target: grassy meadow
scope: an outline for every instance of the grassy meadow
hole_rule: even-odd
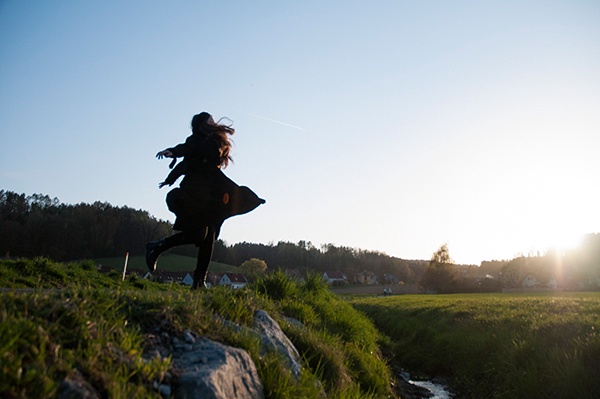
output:
[[[246,289],[234,291],[225,287],[196,291],[174,284],[160,284],[132,277],[123,282],[117,271],[106,274],[99,273],[93,262],[58,263],[44,258],[13,260],[0,260],[0,335],[0,398],[54,398],[65,378],[88,381],[102,398],[160,398],[156,385],[173,383],[172,357],[159,356],[151,344],[161,337],[180,337],[186,331],[229,345],[245,349],[254,361],[265,390],[265,398],[321,398],[323,392],[330,398],[388,398],[393,396],[391,385],[392,376],[378,348],[382,337],[369,319],[345,301],[330,292],[320,276],[311,276],[302,283],[293,281],[280,271],[258,280]],[[284,361],[275,353],[264,353],[260,338],[241,329],[231,327],[230,321],[242,326],[253,327],[254,311],[263,309],[279,322],[283,330],[300,352],[303,370],[299,378],[294,377]],[[304,324],[292,323],[285,317],[292,317]]]
[[[382,297],[354,297],[349,300],[354,307],[366,313],[374,322],[378,329],[390,339],[388,349],[395,363],[414,373],[420,373],[426,376],[444,376],[461,397],[473,398],[597,398],[600,393],[600,293],[541,293],[535,294],[413,295]]]
[[[165,254],[160,257],[157,269],[168,271],[194,271],[197,259],[194,257],[172,254]],[[93,259],[94,263],[109,266],[122,273],[125,260],[124,256],[120,258],[117,257]],[[212,261],[209,266],[209,271],[214,272],[225,272],[242,273],[241,268],[234,266]],[[145,256],[130,256],[128,260],[128,270],[136,269],[146,271],[148,270],[145,261]]]

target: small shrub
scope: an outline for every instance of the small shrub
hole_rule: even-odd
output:
[[[303,301],[294,300],[290,299],[287,299],[280,302],[280,306],[283,313],[288,317],[294,318],[302,323],[306,326],[316,326],[319,322],[319,318],[314,309],[311,305]]]
[[[299,290],[297,283],[290,278],[285,272],[280,269],[274,272],[258,279],[250,286],[260,293],[263,294],[269,298],[275,300],[282,300],[288,298],[298,298]]]
[[[320,295],[324,294],[329,293],[329,288],[327,283],[320,273],[312,272],[307,274],[305,278],[302,282],[300,287],[303,293],[309,293],[315,295]]]

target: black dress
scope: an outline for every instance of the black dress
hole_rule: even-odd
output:
[[[174,182],[181,174],[185,175],[179,187],[168,192],[166,200],[168,208],[176,215],[174,229],[180,231],[196,230],[205,226],[219,226],[229,217],[249,212],[265,202],[247,187],[237,185],[222,172],[219,166],[219,144],[206,135],[202,134],[193,134],[183,143],[168,149],[175,157],[184,157],[165,181]]]

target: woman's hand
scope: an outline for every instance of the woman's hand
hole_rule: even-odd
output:
[[[159,159],[163,159],[161,158],[166,157],[173,158],[174,157],[171,151],[167,150],[164,150],[157,153],[156,156]]]

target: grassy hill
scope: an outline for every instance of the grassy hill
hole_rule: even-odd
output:
[[[192,257],[172,254],[166,254],[159,257],[158,270],[175,271],[193,271],[196,266],[196,258]],[[125,260],[125,257],[115,257],[111,258],[101,258],[92,260],[97,264],[100,265],[112,266],[117,272],[122,272]],[[209,271],[214,272],[224,272],[241,273],[242,269],[238,267],[218,262],[210,262]],[[140,269],[146,271],[147,269],[144,256],[130,256],[128,260],[128,269]]]
[[[321,398],[323,390],[329,399],[392,398],[391,374],[380,353],[378,343],[381,337],[371,322],[347,303],[330,292],[322,279],[316,276],[298,284],[281,272],[273,273],[245,289],[233,290],[223,287],[194,291],[176,284],[161,284],[132,277],[122,283],[119,271],[103,274],[98,272],[93,262],[56,263],[43,258],[0,261],[0,300],[0,398],[54,398],[66,379],[88,382],[102,397],[127,398],[162,398],[155,387],[173,384],[172,357],[158,355],[151,345],[166,336],[183,340],[185,331],[246,350],[255,364],[267,398]],[[252,328],[255,310],[266,310],[276,320],[300,353],[303,370],[299,378],[295,377],[279,354],[266,351],[259,336],[246,333],[234,324]],[[285,317],[293,317],[303,324],[292,323]]]

